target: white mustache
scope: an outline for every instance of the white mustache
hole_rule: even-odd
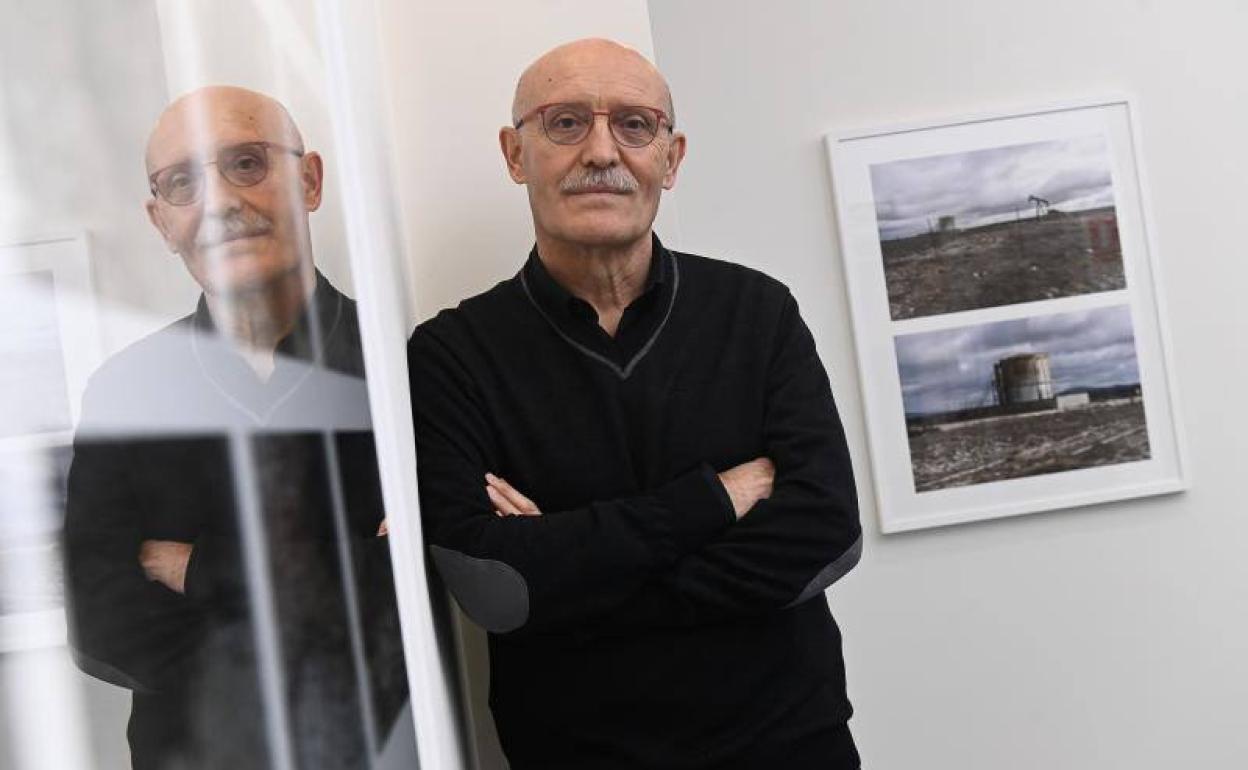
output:
[[[562,180],[559,188],[561,192],[573,194],[594,191],[606,191],[614,193],[632,193],[638,190],[639,184],[630,172],[618,165],[606,168],[592,168],[574,171]]]
[[[272,221],[257,212],[251,211],[241,211],[222,217],[208,217],[203,220],[196,236],[196,244],[201,247],[213,246],[234,239],[268,234],[272,229]]]

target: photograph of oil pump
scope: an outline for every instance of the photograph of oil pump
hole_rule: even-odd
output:
[[[891,317],[896,320],[1122,289],[1126,284],[1108,149],[1104,136],[1092,135],[892,161],[871,166],[870,175]]]

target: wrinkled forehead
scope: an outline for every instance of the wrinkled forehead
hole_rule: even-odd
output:
[[[146,156],[146,165],[149,173],[170,165],[194,158],[210,157],[223,147],[245,142],[267,141],[297,148],[303,147],[298,133],[282,111],[262,102],[239,100],[188,99],[174,105],[161,116],[149,139]]]
[[[590,73],[572,73],[562,76],[551,77],[545,82],[535,104],[572,101],[585,102],[601,107],[625,105],[645,105],[665,109],[665,98],[662,88],[658,87],[649,79],[641,75],[631,75],[627,73],[612,73],[601,75]]]
[[[585,53],[551,57],[540,61],[523,74],[517,96],[516,109],[522,113],[544,104],[555,102],[584,102],[600,108],[628,105],[652,106],[670,112],[670,99],[666,83],[657,70],[639,55],[624,50],[603,52],[599,50]]]

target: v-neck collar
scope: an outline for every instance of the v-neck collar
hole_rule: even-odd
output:
[[[341,322],[343,296],[317,271],[315,288],[290,333],[280,341],[275,351],[273,371],[267,381],[262,381],[231,343],[219,333],[202,293],[191,321],[190,344],[200,372],[219,395],[258,425],[266,425],[282,405],[288,401],[315,370],[326,365],[325,356]]]
[[[652,256],[642,293],[626,308],[615,338],[610,337],[598,325],[597,315],[590,304],[573,295],[553,278],[542,263],[535,246],[518,276],[522,288],[531,303],[557,334],[580,353],[608,367],[622,379],[627,379],[656,343],[666,325],[675,303],[680,280],[679,269],[675,256],[663,246],[657,236],[652,234]]]

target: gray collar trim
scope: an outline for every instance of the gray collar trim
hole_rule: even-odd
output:
[[[192,323],[190,332],[192,352],[201,374],[208,382],[229,404],[252,420],[258,426],[265,426],[281,406],[290,399],[318,366],[325,366],[325,353],[329,346],[329,342],[338,328],[342,313],[342,295],[336,296],[335,315],[328,331],[319,328],[314,332],[315,360],[309,363],[302,375],[262,413],[258,413],[235,397],[224,384],[218,381],[204,361],[199,348],[199,331],[196,324]],[[320,319],[312,318],[311,322],[315,324]]]
[[[588,348],[574,340],[562,330],[557,325],[535,300],[522,270],[519,275],[524,292],[533,306],[554,331],[568,344],[586,356],[610,368],[621,379],[627,379],[640,362],[654,346],[671,316],[678,292],[680,280],[679,266],[674,254],[669,256],[672,269],[672,291],[667,308],[661,321],[645,344],[623,368],[610,359]]]

